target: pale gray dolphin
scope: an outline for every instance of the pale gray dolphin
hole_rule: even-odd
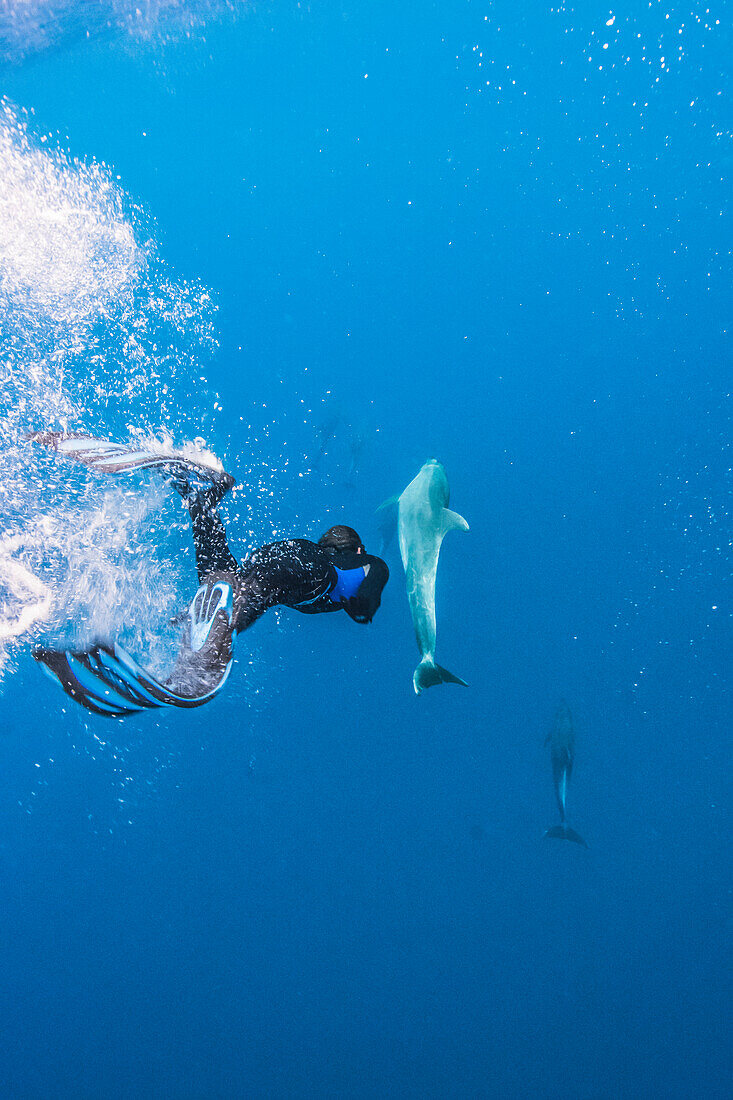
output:
[[[467,687],[466,682],[435,663],[434,656],[436,640],[435,586],[438,560],[442,542],[447,532],[453,529],[468,531],[469,527],[465,519],[449,509],[449,486],[443,466],[436,459],[430,459],[423,466],[418,474],[399,496],[381,507],[396,506],[399,543],[406,579],[408,599],[421,660],[414,673],[413,680],[415,692],[419,695],[425,688],[444,682],[456,683]]]
[[[554,786],[561,819],[561,823],[546,830],[545,836],[573,841],[587,847],[585,840],[566,823],[566,808],[567,786],[572,773],[575,751],[575,737],[572,717],[567,703],[563,700],[557,709],[552,729],[545,742],[550,748]]]

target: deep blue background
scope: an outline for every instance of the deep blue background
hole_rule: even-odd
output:
[[[447,466],[454,506],[472,527],[447,539],[438,577],[438,660],[472,684],[413,696],[410,680],[416,658],[398,557],[375,624],[361,630],[344,617],[269,616],[241,639],[231,688],[204,711],[97,725],[69,706],[27,659],[4,685],[0,857],[0,1091],[9,1096],[359,1096],[726,1097],[730,1078],[730,751],[729,415],[728,300],[724,62],[731,45],[703,5],[620,11],[610,31],[605,9],[580,16],[536,3],[340,4],[269,6],[172,45],[74,41],[2,71],[11,101],[34,111],[37,131],[59,131],[74,153],[110,164],[128,194],[154,216],[161,253],[173,270],[216,290],[221,350],[206,372],[224,404],[213,445],[234,470],[269,470],[260,536],[315,533],[342,518],[375,543],[375,506],[403,487],[433,453]],[[544,736],[561,695],[576,715],[578,759],[569,812],[590,850],[541,840],[555,813]],[[350,488],[347,422],[367,424],[373,435]],[[343,419],[315,476],[318,425],[338,406]],[[232,547],[240,554],[253,538],[231,509]]]

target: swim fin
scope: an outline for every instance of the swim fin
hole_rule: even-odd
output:
[[[113,718],[127,716],[150,709],[172,706],[187,708],[203,705],[216,695],[228,678],[232,662],[227,665],[218,683],[204,694],[196,696],[186,696],[172,691],[150,674],[144,671],[120,645],[98,644],[80,651],[57,651],[41,648],[35,650],[33,656],[50,676],[55,679],[70,698],[94,713]]]
[[[561,823],[546,830],[544,834],[545,838],[555,838],[568,840],[577,843],[586,848],[588,848],[586,841],[574,830],[565,823]]]
[[[186,708],[197,707],[211,700],[225,684],[232,667],[232,644],[233,594],[231,585],[221,580],[201,585],[188,609],[185,635],[172,676],[164,684],[139,666],[121,646],[99,643],[78,651],[37,648],[32,655],[72,699],[94,713],[115,718],[157,708],[172,706]]]
[[[120,444],[97,438],[84,433],[52,432],[33,432],[26,435],[26,441],[39,443],[53,450],[60,455],[103,473],[117,474],[146,469],[157,469],[170,479],[184,498],[213,485],[219,487],[221,497],[235,484],[235,479],[222,469],[199,459],[192,459],[181,452],[166,451],[159,442]]]
[[[413,677],[414,690],[418,695],[426,688],[442,683],[451,683],[468,686],[467,682],[435,663],[430,657],[424,657],[415,670]]]

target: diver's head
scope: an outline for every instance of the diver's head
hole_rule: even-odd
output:
[[[332,527],[322,535],[318,542],[322,548],[360,553],[364,552],[364,547],[359,535],[353,528],[343,525],[337,525]]]

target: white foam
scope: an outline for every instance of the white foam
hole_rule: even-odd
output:
[[[27,332],[36,332],[50,323],[58,334],[68,327],[74,333],[98,317],[125,306],[145,264],[145,255],[135,240],[133,229],[122,213],[122,196],[106,169],[98,165],[75,164],[60,150],[50,153],[30,144],[26,120],[4,101],[0,115],[0,173],[3,183],[0,193],[0,303],[20,307],[20,321]]]
[[[52,597],[50,589],[15,556],[22,547],[22,541],[16,536],[8,536],[0,540],[0,645],[25,634],[34,624],[47,618],[50,612]]]
[[[122,442],[130,435],[125,424],[135,424],[141,449],[145,438],[165,439],[173,452],[205,423],[210,399],[200,381],[202,359],[216,346],[211,295],[203,286],[174,279],[158,256],[148,223],[138,231],[141,217],[105,165],[77,161],[57,146],[33,136],[27,116],[4,101],[0,106],[0,332],[4,352],[0,364],[0,604],[0,670],[14,649],[73,622],[65,636],[76,643],[118,635],[127,623],[139,642],[188,600],[190,580],[155,547],[168,538],[171,523],[160,524],[157,513],[171,499],[158,482],[138,474],[134,484],[116,482],[107,489],[96,475],[24,440],[26,431],[75,430]],[[196,441],[186,450],[207,453]]]

